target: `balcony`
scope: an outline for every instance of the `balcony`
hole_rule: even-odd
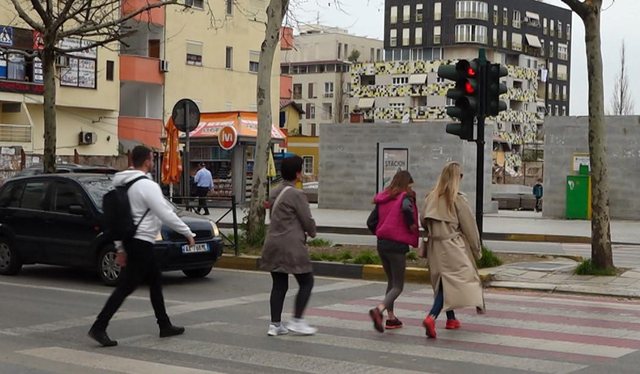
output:
[[[161,131],[163,124],[161,119],[157,119],[140,117],[134,117],[120,116],[118,119],[118,135],[119,139],[132,140],[156,148],[161,148],[161,143],[160,139],[161,135]]]
[[[160,70],[160,60],[157,58],[129,55],[120,55],[120,81],[128,81],[146,83],[162,85],[164,82],[164,75]]]
[[[159,7],[145,11],[134,17],[135,20],[147,23],[150,23],[158,25],[164,25],[165,23],[164,11],[163,7]],[[160,1],[156,0],[122,0],[122,14],[125,15],[132,13],[141,8],[145,7],[149,3],[153,4]]]

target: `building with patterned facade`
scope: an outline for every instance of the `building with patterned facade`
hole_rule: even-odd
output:
[[[353,105],[357,105],[366,121],[416,122],[437,119],[447,120],[444,106],[453,104],[445,96],[450,84],[436,77],[439,64],[455,63],[459,59],[472,59],[477,57],[479,48],[486,48],[488,60],[506,65],[510,74],[504,79],[509,91],[501,98],[507,102],[508,109],[489,121],[495,123],[494,145],[494,165],[511,175],[520,175],[523,155],[525,148],[537,149],[542,143],[544,115],[569,115],[569,101],[571,11],[534,0],[448,1],[420,0],[385,0],[385,62],[353,65],[352,74]]]
[[[305,113],[302,117],[298,134],[316,136],[320,134],[321,123],[340,123],[348,121],[350,111],[354,108],[350,106],[351,77],[349,72],[353,63],[383,61],[383,41],[375,39],[348,34],[347,30],[319,25],[305,25],[300,27],[299,34],[294,37],[292,47],[281,50],[281,74],[291,77],[292,91],[291,98],[301,105]]]

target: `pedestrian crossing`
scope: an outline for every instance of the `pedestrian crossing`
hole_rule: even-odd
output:
[[[421,322],[434,297],[430,290],[423,289],[403,293],[396,303],[395,310],[405,327],[380,334],[373,330],[367,311],[382,299],[382,295],[349,298],[325,305],[311,304],[306,316],[310,323],[319,328],[319,334],[304,337],[291,335],[267,337],[268,315],[261,315],[243,323],[224,321],[222,313],[210,316],[216,321],[201,320],[202,315],[192,319],[185,335],[168,339],[158,339],[156,335],[131,336],[120,340],[120,346],[115,349],[96,349],[87,341],[87,345],[63,346],[49,346],[15,351],[20,356],[112,373],[156,373],[197,374],[234,373],[407,373],[514,373],[525,372],[548,373],[573,373],[594,365],[606,365],[640,350],[640,303],[636,301],[531,293],[492,291],[486,293],[487,314],[477,315],[474,308],[455,311],[463,326],[460,330],[444,330],[444,315],[437,321],[438,339],[426,339]]]

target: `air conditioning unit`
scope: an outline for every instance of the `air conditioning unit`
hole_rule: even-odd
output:
[[[57,67],[68,67],[69,65],[69,57],[64,55],[57,55],[55,59],[55,63]]]
[[[160,60],[160,71],[163,72],[168,72],[169,70],[169,62],[165,60]]]
[[[79,145],[88,145],[96,143],[97,139],[97,134],[94,132],[80,132],[79,135]]]

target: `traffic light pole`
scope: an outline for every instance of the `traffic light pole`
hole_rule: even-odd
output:
[[[485,139],[484,132],[486,111],[487,93],[486,87],[487,85],[487,62],[485,49],[481,48],[479,51],[479,91],[480,95],[479,102],[479,108],[477,118],[477,132],[476,141],[477,149],[476,188],[476,221],[481,240],[483,235],[483,219],[484,185],[484,153]]]

